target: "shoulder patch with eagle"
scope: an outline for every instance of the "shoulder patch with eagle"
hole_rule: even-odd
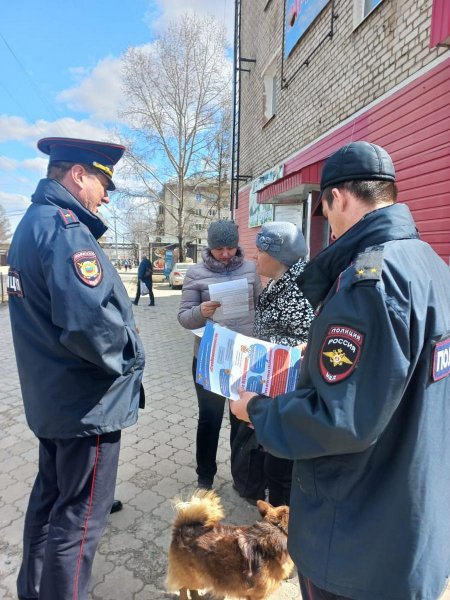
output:
[[[350,327],[343,325],[333,325],[328,328],[327,333],[322,343],[319,360],[319,366],[321,374],[326,382],[332,384],[337,383],[349,377],[356,367],[361,355],[364,339],[364,334]]]
[[[86,250],[82,251],[79,251],[74,254],[72,258],[76,274],[83,283],[91,287],[97,286],[101,281],[103,276],[103,272],[100,261],[94,251],[90,250]]]

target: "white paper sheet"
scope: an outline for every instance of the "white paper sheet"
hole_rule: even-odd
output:
[[[193,334],[200,338],[202,338],[203,335],[205,330],[205,326],[203,326],[203,327],[191,330]]]
[[[249,311],[249,300],[248,283],[247,279],[238,279],[221,283],[216,283],[208,285],[210,297],[210,300],[218,301],[222,304],[215,312],[213,316],[213,320],[220,323],[227,319],[234,318],[239,318],[248,315]]]

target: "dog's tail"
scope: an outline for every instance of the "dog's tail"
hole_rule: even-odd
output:
[[[214,491],[210,490],[197,490],[192,496],[190,500],[186,502],[179,499],[174,499],[174,506],[176,513],[175,519],[173,525],[174,529],[178,528],[185,525],[189,525],[200,524],[206,527],[212,527],[224,518],[224,514],[222,505],[220,499]]]

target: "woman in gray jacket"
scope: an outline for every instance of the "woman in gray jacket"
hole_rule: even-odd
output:
[[[221,319],[220,324],[245,335],[252,335],[256,303],[262,288],[259,277],[256,273],[255,263],[244,259],[243,253],[238,244],[238,227],[233,221],[220,220],[211,224],[208,229],[208,247],[202,253],[203,262],[191,266],[186,273],[178,317],[180,324],[187,329],[194,329],[202,327],[212,318],[220,303],[210,300],[208,285],[215,283],[247,278],[249,291],[249,312],[245,317]],[[199,340],[196,336],[194,344],[194,355],[192,368],[199,409],[196,446],[196,452],[198,487],[208,489],[212,487],[217,468],[216,459],[217,449],[225,402],[225,398],[205,389],[195,382],[195,373]],[[230,443],[231,444],[240,422],[230,413],[231,426]]]

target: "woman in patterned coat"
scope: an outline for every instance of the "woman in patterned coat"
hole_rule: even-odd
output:
[[[275,343],[292,346],[301,346],[306,344],[309,330],[314,314],[311,306],[304,296],[297,283],[297,279],[307,263],[303,259],[307,253],[306,245],[302,232],[292,223],[279,221],[264,224],[256,237],[257,255],[257,271],[261,276],[270,278],[270,281],[259,297],[255,314],[254,337]],[[293,461],[276,457],[266,452],[264,463],[264,474],[269,492],[269,502],[274,506],[289,505]]]

